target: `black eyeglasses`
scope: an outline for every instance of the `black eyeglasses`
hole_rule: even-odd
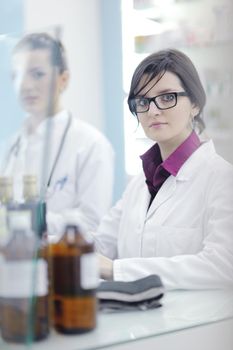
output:
[[[177,97],[180,96],[187,96],[189,95],[185,92],[171,92],[167,93],[164,93],[154,97],[148,98],[150,97],[136,97],[129,100],[129,107],[131,112],[134,113],[143,113],[148,111],[150,107],[150,103],[153,101],[157,107],[158,109],[163,110],[169,109],[175,107],[177,104]]]

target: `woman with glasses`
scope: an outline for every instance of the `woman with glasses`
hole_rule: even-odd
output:
[[[114,156],[112,147],[109,142],[99,131],[89,124],[79,119],[64,107],[62,101],[62,95],[69,83],[69,70],[65,50],[61,42],[46,33],[32,33],[23,37],[14,48],[12,60],[12,74],[16,92],[20,104],[27,115],[22,128],[12,145],[7,156],[3,171],[4,175],[12,175],[14,179],[17,200],[22,200],[22,181],[23,175],[36,175],[41,186],[45,187],[48,213],[47,217],[49,234],[61,233],[68,217],[73,216],[73,220],[88,230],[95,230],[101,218],[107,211],[111,205],[113,184],[113,178]],[[45,170],[45,184],[40,181]],[[48,148],[44,150],[46,144]]]
[[[205,127],[201,117],[206,98],[204,90],[195,67],[188,57],[178,50],[167,49],[150,55],[139,64],[133,75],[128,100],[130,110],[142,126],[147,137],[154,141],[154,145],[141,157],[143,171],[130,182],[122,198],[103,220],[94,236],[99,254],[101,276],[106,279],[129,281],[144,277],[151,274],[158,274],[167,289],[192,288],[217,288],[233,286],[233,167],[217,154],[212,141],[201,141],[199,135]]]

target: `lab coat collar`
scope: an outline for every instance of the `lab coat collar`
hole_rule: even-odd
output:
[[[64,129],[64,125],[66,125],[69,117],[69,113],[68,111],[63,109],[63,110],[51,117],[48,117],[39,124],[36,130],[33,134],[29,135],[28,136],[27,129],[27,124],[29,120],[30,116],[27,117],[24,123],[22,130],[22,134],[23,138],[27,138],[31,136],[32,135],[33,136],[44,137],[47,128],[49,127],[53,130],[58,128],[59,129],[63,130]]]
[[[177,183],[183,181],[187,181],[199,171],[203,171],[206,161],[212,157],[216,154],[213,142],[210,140],[203,143],[188,159],[180,169],[176,176],[176,177],[172,175],[168,177],[168,178],[158,192],[153,201],[147,213],[147,219],[166,201],[173,195],[176,189]]]
[[[212,157],[217,154],[216,153],[214,145],[212,140],[208,140],[208,141],[203,142],[199,148],[190,156],[177,173],[176,178],[177,181],[188,181],[195,173],[201,169],[206,161],[207,160],[211,157]]]

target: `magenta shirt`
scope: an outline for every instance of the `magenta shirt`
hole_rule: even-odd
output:
[[[146,179],[146,183],[149,191],[151,195],[150,205],[160,188],[167,178],[171,175],[176,176],[180,168],[191,155],[201,144],[201,142],[194,130],[185,141],[164,161],[162,161],[160,150],[158,144],[153,145],[149,150],[140,157],[142,160],[142,164]]]

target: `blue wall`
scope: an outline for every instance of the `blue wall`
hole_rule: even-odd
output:
[[[1,0],[0,3],[0,33],[7,33],[18,32],[22,31],[23,27],[23,0]]]
[[[101,10],[102,40],[103,66],[104,90],[105,124],[106,130],[105,132],[107,136],[112,143],[116,154],[116,161],[114,201],[116,201],[121,195],[126,183],[124,153],[124,136],[123,113],[123,91],[122,68],[122,48],[121,25],[121,0],[101,0],[100,12]]]

